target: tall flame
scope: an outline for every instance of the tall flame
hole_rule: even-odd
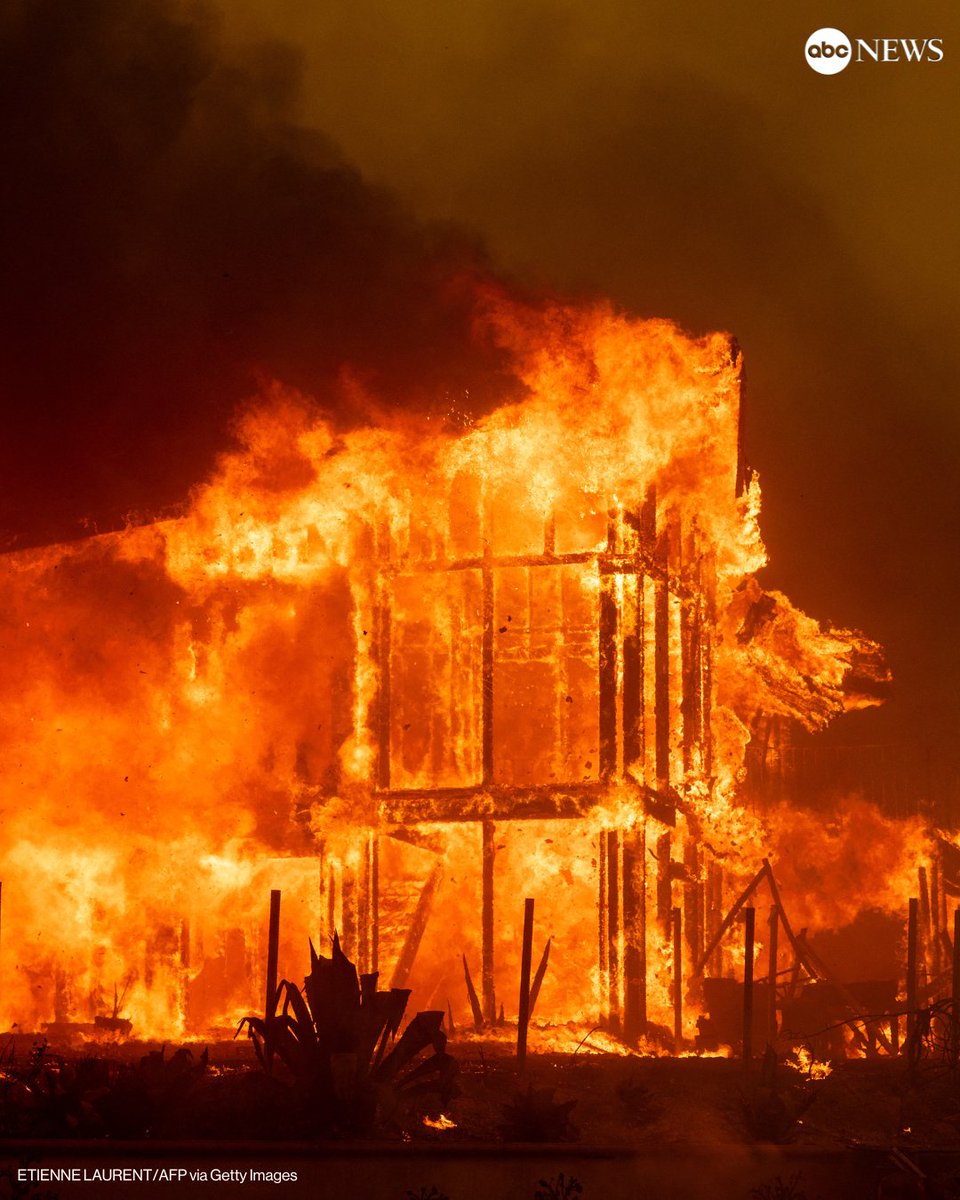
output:
[[[710,628],[709,761],[674,690],[667,787],[736,883],[747,879],[784,829],[815,836],[794,814],[775,814],[770,829],[736,802],[746,746],[758,711],[818,728],[848,707],[873,700],[851,681],[886,676],[877,647],[857,633],[824,629],[753,578],[767,560],[759,530],[760,488],[755,476],[738,489],[739,352],[724,333],[692,339],[667,321],[634,321],[605,307],[524,306],[489,290],[478,301],[478,327],[511,354],[526,396],[479,419],[441,427],[399,416],[389,427],[340,431],[307,399],[275,383],[239,423],[239,441],[179,519],[4,558],[2,763],[5,1019],[29,1026],[55,1018],[81,1021],[108,1010],[117,984],[139,1031],[169,1035],[219,1022],[255,1000],[263,951],[262,910],[270,887],[284,889],[283,968],[295,975],[306,938],[350,920],[348,887],[385,822],[376,784],[384,581],[389,574],[395,631],[393,724],[387,733],[400,784],[420,791],[483,785],[483,706],[476,666],[487,652],[522,700],[496,698],[491,712],[502,784],[600,784],[596,691],[598,577],[591,554],[641,554],[633,516],[648,507],[677,586],[664,611],[669,677],[683,674],[690,595]],[[652,716],[640,716],[645,751],[574,825],[547,818],[498,828],[498,885],[507,897],[539,891],[539,919],[564,966],[544,982],[540,1014],[589,1022],[604,984],[595,962],[597,838],[605,829],[641,829],[646,816],[636,787],[658,787]],[[461,995],[460,951],[478,966],[479,831],[408,812],[416,836],[391,841],[382,854],[381,968],[396,958],[433,863],[457,947],[427,936],[415,961],[434,1004]],[[646,950],[650,1012],[666,1024],[671,1004],[672,949],[651,923]],[[653,580],[615,573],[610,594],[619,610],[641,614],[657,603]],[[519,914],[500,915],[498,979],[516,975]],[[505,564],[491,602],[495,648],[484,649],[484,558]],[[863,874],[861,903],[890,903],[885,883]],[[654,662],[652,625],[643,634],[648,665]]]

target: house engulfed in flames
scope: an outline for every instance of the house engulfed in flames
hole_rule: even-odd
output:
[[[4,557],[2,762],[4,941],[0,998],[7,1023],[84,1022],[110,1010],[115,991],[139,1033],[203,1031],[259,1003],[268,890],[284,892],[281,970],[296,978],[309,936],[325,941],[336,929],[360,968],[416,989],[414,1001],[469,1018],[462,958],[471,965],[486,1020],[516,1006],[523,897],[536,898],[537,938],[553,940],[536,1016],[553,1024],[603,1022],[632,1044],[676,1018],[675,954],[682,958],[682,1037],[695,1034],[699,976],[736,973],[736,948],[713,945],[733,898],[788,838],[737,803],[746,747],[759,721],[778,716],[815,729],[846,708],[872,702],[886,675],[876,646],[851,631],[826,631],[754,580],[766,560],[757,526],[759,491],[739,455],[741,352],[726,334],[692,339],[667,322],[635,322],[605,310],[529,309],[497,300],[488,318],[518,366],[526,396],[458,429],[397,418],[390,427],[336,434],[307,403],[276,388],[243,422],[243,449],[228,454],[182,518]],[[881,891],[920,850],[918,830],[895,840],[878,837],[870,903],[893,910],[907,893]]]

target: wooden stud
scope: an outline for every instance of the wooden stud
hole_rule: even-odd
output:
[[[377,635],[377,658],[378,672],[376,717],[377,757],[376,763],[377,785],[382,791],[390,788],[391,775],[391,612],[384,596],[378,606],[376,627]]]
[[[598,961],[600,980],[598,1003],[598,1020],[604,1025],[606,1016],[606,1000],[609,990],[608,927],[607,909],[608,903],[606,837],[605,831],[597,834],[598,892],[597,902],[598,924]]]
[[[599,772],[601,780],[609,780],[616,774],[618,745],[617,732],[617,656],[618,610],[615,594],[615,576],[600,575],[599,610],[598,698],[599,712]]]
[[[445,869],[445,860],[441,858],[434,866],[422,889],[391,979],[391,988],[401,988],[405,987],[418,952],[429,919],[436,893],[442,880]]]
[[[907,1035],[906,1042],[909,1053],[912,1048],[916,1025],[917,1003],[918,936],[919,916],[919,899],[910,897],[908,909],[908,939],[906,979],[907,1015]]]
[[[624,1011],[623,1034],[628,1043],[635,1044],[645,1032],[647,1023],[646,1002],[646,916],[645,871],[646,854],[645,827],[641,825],[639,829],[625,833],[623,841],[623,915],[624,937]]]
[[[769,943],[768,1000],[767,1021],[768,1041],[769,1045],[775,1045],[778,1036],[777,1013],[777,984],[779,915],[777,906],[773,905],[770,910],[769,923]]]
[[[270,893],[269,921],[268,932],[268,948],[265,993],[265,1013],[267,1017],[274,1015],[276,998],[278,969],[280,909],[281,891],[273,889]]]
[[[490,562],[490,545],[487,539],[484,545],[484,556],[482,570],[482,631],[481,654],[481,738],[482,780],[483,784],[491,784],[494,778],[493,705],[494,683],[494,586],[493,571]]]
[[[670,725],[669,594],[665,583],[658,580],[655,586],[654,627],[655,657],[654,672],[655,690],[655,765],[658,789],[666,790],[670,782]]]
[[[380,899],[379,868],[379,836],[373,833],[370,840],[370,907],[371,921],[370,970],[376,973],[379,969],[380,913],[379,907]]]
[[[739,897],[722,922],[702,956],[700,961],[694,967],[693,976],[696,977],[702,974],[706,963],[719,945],[724,935],[732,925],[740,912],[755,889],[767,875],[766,868],[761,868]]]
[[[606,832],[607,884],[607,933],[608,955],[608,1010],[610,1029],[619,1034],[621,1025],[620,1002],[620,909],[619,832],[614,830]]]
[[[657,917],[665,931],[669,928],[672,910],[672,864],[671,835],[668,831],[658,836],[656,853],[657,863]]]
[[[956,908],[954,912],[953,932],[952,977],[952,1003],[951,1016],[952,1033],[951,1058],[955,1067],[960,1061],[960,908]]]
[[[524,1070],[527,1045],[527,1037],[530,1007],[530,980],[531,976],[534,903],[533,898],[526,898],[524,904],[524,918],[522,939],[521,972],[518,1018],[517,1063],[519,1073]]]
[[[495,849],[495,825],[493,821],[483,820],[482,825],[482,918],[481,988],[484,1017],[493,1024],[496,1018],[494,975],[494,871]]]
[[[680,908],[674,907],[672,914],[673,944],[673,996],[674,1018],[674,1049],[676,1054],[680,1054],[683,1047],[682,1020],[683,989],[682,928],[682,917]]]
[[[749,1064],[752,1059],[753,1003],[754,938],[755,932],[755,910],[753,906],[747,906],[744,910],[744,924],[745,930],[744,941],[745,949],[744,972],[743,1013],[743,1060]]]

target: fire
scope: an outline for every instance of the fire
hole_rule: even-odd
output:
[[[3,675],[4,951],[2,1002],[8,1023],[82,1022],[104,1012],[119,983],[138,1034],[199,1035],[259,1003],[268,891],[283,890],[282,973],[301,973],[307,938],[340,936],[360,966],[415,985],[418,1000],[470,1020],[460,958],[467,957],[489,1022],[502,1004],[515,1013],[523,896],[537,897],[536,955],[552,939],[535,1018],[588,1027],[600,1013],[609,1032],[689,1051],[697,1035],[698,989],[684,985],[675,1047],[676,945],[685,982],[729,903],[772,849],[818,833],[796,813],[757,818],[738,803],[744,758],[758,712],[818,728],[847,708],[875,701],[858,683],[886,678],[877,647],[857,633],[825,629],[754,579],[767,559],[759,531],[760,489],[738,456],[741,353],[724,333],[692,339],[667,321],[634,321],[607,308],[526,307],[490,290],[478,299],[478,324],[510,354],[526,396],[460,428],[429,429],[407,416],[379,429],[337,430],[308,399],[274,384],[240,423],[239,443],[178,519],[5,558]],[[902,884],[869,878],[894,862],[882,856],[860,874],[863,901],[890,907],[903,900]]]
[[[833,1068],[829,1063],[816,1060],[811,1051],[806,1047],[801,1046],[797,1048],[791,1057],[786,1060],[788,1065],[795,1067],[797,1071],[806,1076],[809,1080],[818,1081],[825,1079],[832,1073]]]
[[[427,1115],[423,1117],[423,1125],[426,1127],[439,1130],[447,1130],[457,1128],[457,1123],[443,1113],[438,1118],[434,1119]]]

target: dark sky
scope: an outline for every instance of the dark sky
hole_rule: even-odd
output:
[[[444,280],[481,262],[526,285],[605,295],[636,314],[671,317],[693,332],[722,327],[738,335],[748,360],[747,454],[764,488],[763,528],[773,563],[765,578],[818,618],[861,628],[886,644],[898,684],[887,709],[848,718],[831,734],[836,740],[921,742],[939,756],[955,754],[960,713],[958,412],[960,13],[948,3],[787,5],[471,0],[452,5],[373,0],[315,6],[299,0],[224,0],[221,11],[158,0],[15,0],[1,17],[2,241],[0,384],[5,421],[0,537],[9,546],[75,535],[84,517],[106,527],[130,510],[150,513],[183,499],[225,441],[231,413],[262,371],[334,400],[344,359],[390,404],[436,405],[468,388],[479,407],[503,388],[498,360],[466,345],[467,305]],[[801,54],[807,35],[820,25],[837,25],[853,37],[942,37],[943,63],[861,65],[827,79],[811,72]]]

